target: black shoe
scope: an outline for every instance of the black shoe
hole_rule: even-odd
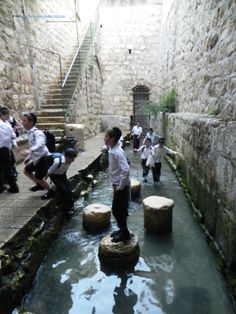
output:
[[[111,241],[113,242],[117,242],[126,241],[130,240],[131,238],[130,232],[128,230],[126,231],[122,231],[118,236],[114,237],[113,237]]]
[[[19,189],[17,185],[16,187],[11,187],[7,190],[9,194],[10,193],[19,193]]]
[[[34,191],[44,190],[44,188],[40,185],[38,184],[34,186],[29,189],[31,191],[36,192]]]
[[[113,231],[110,236],[110,237],[114,238],[112,237],[117,237],[121,232],[120,228],[119,230]]]
[[[0,193],[2,193],[8,189],[4,186],[3,185],[0,189]]]
[[[55,194],[54,190],[51,190],[49,191],[45,194],[40,197],[42,200],[46,200],[54,197],[55,195]]]

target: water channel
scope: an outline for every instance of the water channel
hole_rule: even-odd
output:
[[[98,257],[98,248],[101,237],[117,228],[113,217],[111,228],[99,234],[89,234],[82,228],[82,207],[92,203],[99,203],[111,205],[112,191],[108,184],[108,176],[106,172],[98,174],[98,184],[87,199],[80,198],[76,203],[76,212],[72,219],[65,224],[57,240],[52,246],[39,271],[33,287],[29,294],[25,297],[23,304],[24,309],[35,314],[132,314],[223,314],[235,313],[223,279],[216,266],[214,258],[203,234],[192,215],[191,209],[183,192],[175,176],[168,165],[163,163],[161,182],[154,186],[150,173],[148,183],[142,183],[142,195],[140,199],[130,203],[130,215],[128,219],[129,228],[138,236],[141,253],[138,263],[132,271],[109,272],[102,270]],[[169,236],[158,236],[144,230],[143,223],[143,212],[142,199],[151,195],[165,196],[175,201],[173,213],[173,233]],[[139,157],[128,151],[129,158],[131,162],[131,177],[141,180],[141,169]],[[14,314],[19,313],[15,309]]]

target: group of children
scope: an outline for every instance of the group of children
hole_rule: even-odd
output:
[[[182,158],[184,158],[182,154],[164,146],[165,142],[165,138],[163,137],[159,137],[156,145],[152,145],[152,140],[148,132],[147,135],[144,140],[143,145],[138,148],[139,149],[134,148],[134,152],[139,152],[141,155],[141,164],[143,171],[143,181],[147,183],[147,178],[150,168],[152,171],[153,179],[154,183],[160,181],[161,169],[163,160],[165,155],[169,154],[172,155],[178,155]]]
[[[36,185],[30,188],[32,192],[40,190],[47,190],[47,193],[41,196],[41,199],[49,199],[57,194],[59,198],[64,205],[65,210],[68,211],[73,204],[72,192],[69,183],[67,179],[66,172],[72,162],[73,162],[77,155],[76,151],[69,147],[64,153],[64,155],[57,153],[57,154],[49,152],[47,147],[45,134],[35,126],[37,122],[37,116],[33,113],[27,113],[23,115],[22,125],[28,131],[28,149],[21,152],[21,155],[24,156],[24,163],[25,165],[24,174],[34,182]],[[4,184],[6,181],[10,187],[7,191],[10,193],[18,193],[19,189],[16,177],[13,171],[12,156],[12,147],[17,147],[16,140],[16,135],[13,128],[8,121],[10,113],[8,108],[2,107],[0,109],[0,193],[4,192],[7,189]],[[56,187],[56,192],[47,181],[48,176]]]
[[[48,176],[57,188],[57,196],[64,204],[67,209],[73,205],[72,193],[66,175],[66,171],[77,155],[76,151],[72,148],[68,148],[63,155],[57,153],[51,154],[46,145],[46,138],[43,132],[36,127],[37,119],[35,113],[27,113],[23,115],[22,125],[28,132],[28,141],[29,149],[21,152],[25,157],[24,161],[25,165],[24,174],[36,184],[30,190],[34,192],[40,190],[47,190],[47,193],[41,196],[42,199],[48,199],[56,195],[56,193],[47,181]],[[129,201],[129,189],[130,185],[129,164],[121,145],[122,134],[120,128],[114,127],[105,132],[104,140],[105,144],[108,149],[109,163],[109,177],[113,190],[112,212],[117,222],[118,230],[111,233],[112,242],[128,241],[131,237],[127,225],[127,221]],[[13,129],[8,121],[9,117],[9,109],[1,107],[0,110],[0,193],[6,190],[3,180],[4,173],[10,186],[8,193],[19,193],[19,188],[14,177],[12,172],[11,153],[13,146],[17,147],[16,142],[16,136]],[[139,147],[139,143],[135,142],[134,152],[141,152],[143,175],[145,181],[151,167],[147,163],[150,156],[153,158],[152,172],[154,182],[159,181],[161,170],[161,163],[165,154],[180,154],[164,146],[164,138],[159,138],[157,145],[152,146],[152,142],[156,136],[150,128],[144,140],[143,146]]]

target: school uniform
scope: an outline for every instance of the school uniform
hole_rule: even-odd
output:
[[[153,147],[151,154],[153,155],[154,163],[155,163],[153,169],[152,167],[153,181],[156,182],[160,180],[161,170],[162,163],[165,155],[168,154],[176,154],[178,153],[170,149],[165,146],[161,146],[158,144]]]
[[[9,184],[10,188],[8,192],[12,193],[16,193],[20,191],[16,183],[16,178],[13,167],[12,166],[11,156],[12,146],[16,146],[16,137],[15,133],[10,124],[8,121],[3,122],[0,118],[0,193],[1,193],[6,189],[4,186],[4,178],[3,180],[4,174]]]
[[[141,164],[143,171],[143,178],[147,177],[149,172],[150,168],[146,166],[146,164],[148,157],[152,150],[152,146],[147,147],[146,145],[143,145],[136,151],[140,153],[141,151]]]
[[[131,134],[133,137],[133,149],[138,149],[140,145],[140,137],[142,133],[142,127],[140,126],[134,126],[132,130]]]
[[[65,156],[57,157],[50,161],[51,155],[46,158],[49,160],[49,164],[51,164],[47,172],[47,174],[55,185],[57,189],[58,195],[58,197],[66,207],[66,209],[70,208],[73,204],[73,200],[72,193],[69,181],[68,181],[66,173],[70,165],[66,163],[66,159]]]
[[[112,206],[112,212],[117,222],[119,229],[128,231],[127,228],[127,221],[129,201],[129,188],[130,184],[129,171],[129,166],[123,150],[118,143],[114,147],[109,149],[109,179],[114,189],[113,199]],[[115,190],[118,188],[120,190]]]
[[[31,160],[33,161],[26,165],[25,170],[26,171],[31,174],[34,172],[35,174],[36,179],[41,180],[45,177],[47,172],[48,166],[46,160],[46,158],[50,153],[46,145],[46,138],[43,132],[35,127],[34,125],[28,132],[28,145],[30,150],[30,154],[27,156],[25,160]]]

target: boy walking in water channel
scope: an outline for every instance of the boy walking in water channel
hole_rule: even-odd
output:
[[[116,127],[107,130],[105,134],[104,139],[105,145],[110,148],[108,152],[109,156],[109,178],[114,190],[112,206],[112,211],[113,215],[116,219],[119,230],[115,231],[111,234],[112,242],[116,242],[125,241],[130,239],[130,233],[127,227],[127,221],[129,201],[129,187],[130,183],[129,172],[129,166],[123,150],[119,144],[119,140],[122,134],[120,129]]]

